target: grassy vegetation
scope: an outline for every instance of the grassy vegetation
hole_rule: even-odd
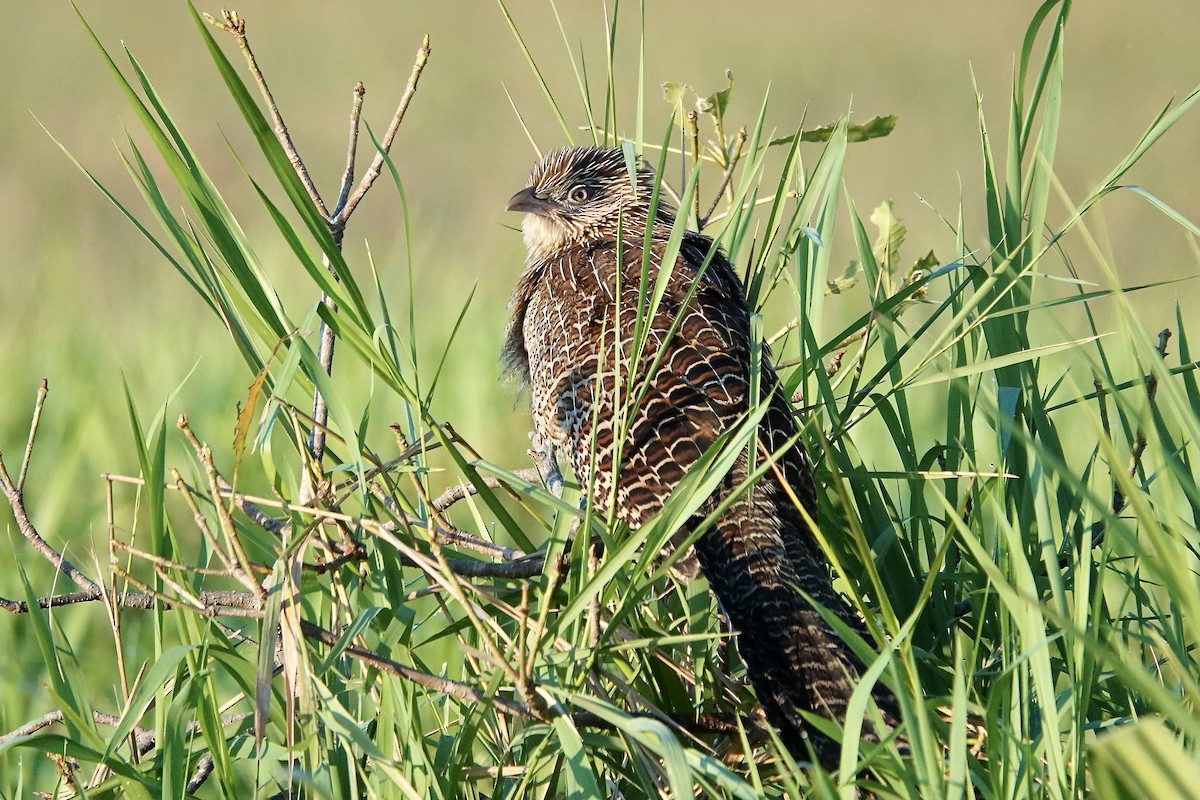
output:
[[[817,126],[799,115],[783,133],[767,127],[773,103],[731,83],[715,94],[668,87],[669,127],[658,95],[625,96],[617,64],[577,60],[578,97],[548,88],[544,96],[568,141],[628,142],[661,168],[664,184],[745,271],[749,296],[799,406],[823,490],[821,536],[842,587],[883,633],[864,645],[873,677],[889,682],[902,705],[910,752],[848,740],[836,774],[798,768],[751,716],[754,704],[704,586],[676,583],[656,553],[751,430],[737,431],[650,525],[629,532],[545,491],[531,475],[457,433],[437,399],[493,372],[491,352],[470,335],[469,298],[459,290],[438,301],[450,335],[442,348],[424,343],[415,275],[437,266],[419,229],[403,225],[411,286],[397,304],[370,258],[344,254],[283,151],[230,40],[195,17],[198,34],[247,129],[246,177],[215,181],[138,60],[108,47],[109,64],[133,111],[122,150],[142,204],[118,200],[228,334],[221,369],[246,390],[238,414],[177,429],[174,414],[189,407],[190,382],[164,411],[127,394],[134,436],[111,445],[145,484],[114,483],[112,511],[92,501],[97,539],[112,535],[111,563],[78,565],[111,590],[171,601],[174,611],[87,604],[19,616],[10,645],[41,663],[10,683],[14,695],[48,692],[62,721],[0,744],[0,797],[71,789],[46,751],[74,762],[88,797],[177,797],[209,765],[197,796],[272,796],[292,786],[312,797],[852,796],[861,787],[884,797],[1186,797],[1200,790],[1198,694],[1200,495],[1194,463],[1200,420],[1194,321],[1185,305],[1164,322],[1143,320],[1138,293],[1154,281],[1122,275],[1093,220],[1112,196],[1132,195],[1190,238],[1200,229],[1149,188],[1122,185],[1128,172],[1200,98],[1195,91],[1166,107],[1088,193],[1073,197],[1057,178],[1069,3],[1049,0],[1037,9],[1018,48],[1008,124],[995,131],[978,114],[983,190],[941,214],[955,249],[924,255],[887,203],[866,213],[843,180],[863,136],[887,134],[887,124]],[[11,527],[22,600],[72,591]],[[307,458],[313,390],[329,402],[328,452],[317,464]],[[428,200],[409,191],[389,158],[372,196],[391,191],[407,215]],[[602,32],[611,49],[640,63],[642,39],[628,43],[624,17]],[[321,367],[316,332],[323,321],[339,338],[333,380]],[[566,533],[581,518],[607,541],[597,560]],[[6,732],[37,716],[7,697],[0,714]],[[266,253],[287,252],[290,276],[273,278]],[[833,305],[847,297],[863,311],[837,324]],[[13,481],[21,467],[15,438],[3,447]],[[1080,278],[1079,258],[1099,265],[1101,282]],[[231,499],[220,478],[261,500]],[[48,416],[39,443],[65,424]],[[532,39],[509,17],[519,48]],[[440,493],[464,483],[462,499]]]

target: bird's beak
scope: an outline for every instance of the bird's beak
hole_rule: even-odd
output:
[[[537,196],[532,187],[527,187],[513,195],[509,200],[506,206],[506,211],[519,211],[537,214],[545,215],[551,204],[549,200]]]

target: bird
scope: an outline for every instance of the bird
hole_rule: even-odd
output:
[[[501,356],[504,371],[528,388],[535,437],[552,446],[570,465],[594,508],[637,528],[655,515],[686,474],[718,439],[746,419],[757,396],[765,406],[756,433],[755,455],[743,451],[712,495],[687,523],[680,539],[723,503],[731,503],[692,545],[700,568],[733,630],[747,675],[767,719],[794,757],[836,768],[841,746],[808,722],[802,712],[810,712],[841,724],[863,665],[799,589],[864,635],[863,621],[832,585],[827,559],[809,525],[818,513],[816,487],[788,397],[784,396],[765,343],[757,371],[750,364],[756,350],[744,284],[722,249],[708,236],[689,230],[681,234],[674,263],[663,266],[677,213],[656,188],[655,169],[621,147],[568,147],[547,152],[532,168],[526,186],[509,198],[506,210],[524,213],[521,230],[528,257],[512,293]],[[755,465],[770,464],[749,491],[740,491]],[[631,409],[628,386],[645,389]],[[656,308],[646,299],[656,286],[662,293]],[[637,350],[639,313],[646,345]],[[877,688],[876,698],[886,705],[886,689]]]

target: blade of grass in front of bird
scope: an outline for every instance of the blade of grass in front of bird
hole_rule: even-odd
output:
[[[657,557],[670,537],[684,525],[717,488],[754,435],[767,407],[763,405],[742,421],[723,432],[687,472],[663,504],[661,510],[637,529],[610,555],[606,553],[603,563],[582,591],[572,599],[558,617],[566,621],[580,613],[595,595],[602,593],[606,603],[619,594],[612,579],[619,570],[636,560],[635,575],[648,576],[651,571],[645,568]],[[619,597],[610,621],[610,627],[620,621],[639,601],[641,592],[629,592]],[[638,558],[633,558],[640,548],[642,552]]]

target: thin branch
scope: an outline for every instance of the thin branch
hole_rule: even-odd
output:
[[[742,156],[744,146],[748,136],[746,127],[744,125],[739,131],[735,141],[733,153],[729,160],[711,205],[703,217],[698,220],[699,230],[703,230],[710,220],[726,190],[729,186],[734,172]]]
[[[0,747],[17,738],[31,735],[63,720],[65,713],[61,710],[54,710],[22,726],[0,736]],[[136,725],[133,731],[139,754],[143,755],[155,746],[155,732]],[[114,727],[120,724],[122,720],[120,716],[93,710],[92,715],[94,720],[97,724]]]
[[[363,102],[366,90],[363,83],[359,81],[354,88],[348,142],[346,167],[344,172],[338,199],[333,212],[335,218],[345,206],[354,180],[354,174]]]
[[[447,566],[452,573],[460,577],[475,578],[524,579],[536,577],[542,574],[545,562],[545,553],[534,553],[513,561],[489,562],[465,559],[445,559]]]
[[[447,544],[480,552],[503,561],[498,563],[466,559],[446,559],[452,570],[457,574],[467,577],[526,578],[540,574],[545,553],[527,554],[518,549],[495,544],[456,529],[435,525],[434,533]],[[233,498],[240,508],[253,507],[261,514],[260,505],[312,516],[319,519],[346,523],[352,526],[374,527],[393,533],[406,526],[427,529],[429,521],[410,515],[402,515],[400,521],[382,523],[361,517],[312,506],[301,506],[271,499],[247,495],[223,487],[217,492],[220,496]],[[107,480],[135,485],[145,485],[144,478],[105,473],[103,477]],[[289,529],[289,523],[279,523],[279,532]],[[179,487],[169,483],[164,488],[179,492]]]
[[[403,665],[370,650],[351,645],[344,648],[343,653],[355,659],[429,689],[467,702],[489,705],[504,714],[527,719],[536,719],[535,714],[520,703],[489,695],[485,692],[466,684],[437,676]],[[301,629],[305,636],[331,647],[337,645],[340,637],[332,632],[305,620],[301,620]]]
[[[1129,478],[1134,478],[1141,466],[1141,460],[1147,445],[1147,441],[1144,429],[1139,423],[1130,450],[1130,459],[1126,472]],[[1095,377],[1094,383],[1104,431],[1111,438],[1109,419],[1105,397],[1107,393],[1099,377]],[[1112,492],[1111,513],[1113,517],[1119,516],[1126,506],[1127,499],[1120,485],[1114,475]],[[1155,402],[1158,386],[1158,377],[1152,368],[1143,378],[1147,397],[1147,408],[1151,408]],[[1090,547],[1095,548],[1102,543],[1107,527],[1106,522],[1102,519],[1092,524],[1090,534]],[[1168,343],[1172,335],[1171,329],[1167,328],[1159,332],[1156,352],[1160,360],[1165,361]],[[1067,556],[1060,557],[1060,563],[1064,562]]]
[[[389,152],[397,132],[414,95],[420,78],[431,52],[430,37],[426,34],[418,50],[411,74],[397,109],[383,139],[379,144],[380,148],[357,188],[337,214],[330,219],[332,224],[344,226],[358,204],[380,174],[385,160],[385,154]]]
[[[114,549],[121,550],[161,568],[190,572],[202,575],[218,577],[229,577],[230,573],[225,569],[208,568],[177,562],[154,554],[117,539],[112,539],[111,543]]]
[[[793,318],[776,332],[764,340],[767,345],[772,347],[781,339],[786,335],[797,328],[799,324],[798,316]]]
[[[253,577],[250,561],[237,534],[229,508],[222,502],[216,501],[220,496],[220,479],[208,444],[200,444],[191,429],[186,415],[181,414],[177,422],[178,427],[188,439],[205,469],[221,529],[232,558],[217,548],[230,573],[250,591],[259,593],[261,598],[266,598],[266,591]],[[202,523],[202,530],[208,532],[211,542],[215,547],[216,541],[190,495],[181,477],[175,472],[176,483],[189,502],[198,523]]]
[[[207,519],[201,511],[193,493],[184,481],[181,475],[177,469],[172,469],[171,474],[175,488],[183,495],[185,502],[193,514],[193,520],[203,537],[225,566],[226,573],[233,574],[237,571],[237,565],[224,551],[208,523]]]
[[[451,506],[469,496],[478,495],[479,489],[474,483],[465,482],[447,488],[436,498],[431,501],[430,505],[439,513],[443,513]],[[517,471],[514,475],[524,480],[531,481],[541,481],[541,471],[536,467]],[[488,488],[502,488],[505,484],[498,478],[490,476],[484,479],[484,485]]]
[[[692,163],[692,169],[697,171],[701,158],[698,127],[698,116],[696,110],[689,110],[686,119],[686,125],[691,147]],[[700,211],[700,198],[699,179],[697,178],[693,191],[693,212],[698,229],[702,232],[703,228]]]
[[[31,421],[31,425],[21,466],[16,484],[17,492],[23,492],[24,486],[43,407],[48,393],[48,378],[43,378],[40,384]]]
[[[37,605],[41,608],[54,608],[78,603],[98,601],[103,599],[99,594],[85,591],[56,595],[37,599]],[[0,609],[16,614],[29,613],[28,601],[21,601],[0,597]],[[120,598],[124,595],[112,595],[117,598],[118,604],[125,605]]]
[[[53,608],[81,603],[106,601],[120,607],[137,610],[174,610],[179,604],[147,592],[107,592],[107,597],[98,588],[97,592],[77,592],[37,598],[36,603],[39,608]],[[204,607],[191,609],[209,616],[219,616],[226,613],[231,616],[246,616],[246,612],[257,612],[259,605],[257,597],[250,592],[228,591],[206,591],[201,593],[200,599]],[[29,606],[27,602],[0,597],[0,609],[15,614],[29,613]],[[124,571],[118,570],[124,577]]]
[[[201,787],[214,770],[215,764],[211,754],[206,754],[197,764],[192,776],[185,786],[185,792],[189,794],[195,794]]]
[[[274,130],[278,139],[295,171],[316,207],[326,219],[330,218],[329,212],[306,168],[293,142],[274,98],[250,48],[246,31],[246,22],[234,11],[222,10],[222,20],[218,20],[208,14],[204,14],[205,20],[233,36],[243,53],[266,104],[274,126]]]
[[[2,454],[0,454],[0,486],[10,506],[19,530],[35,549],[58,570],[67,576],[83,591],[99,595],[100,591],[99,585],[86,576],[56,550],[46,542],[29,519],[24,503],[23,492],[12,483],[4,466]]]
[[[369,554],[364,547],[358,546],[326,562],[314,563],[303,563],[301,568],[316,574],[323,574],[331,572],[348,563],[368,560]]]
[[[308,439],[308,452],[314,465],[319,466],[324,456],[326,441],[328,414],[327,402],[319,389],[314,389],[312,418],[313,424]],[[318,364],[324,372],[331,375],[337,335],[323,318],[319,328]],[[301,490],[301,500],[307,503],[314,490],[311,482],[306,481]],[[323,294],[320,301],[335,312],[337,307],[328,296]],[[322,261],[328,269],[333,270],[326,256]]]
[[[220,493],[224,496],[233,498],[241,511],[257,525],[267,531],[277,535],[281,536],[289,529],[290,525],[287,521],[278,520],[265,513],[256,503],[250,501],[246,495],[235,492],[232,486],[222,476],[218,475]]]

